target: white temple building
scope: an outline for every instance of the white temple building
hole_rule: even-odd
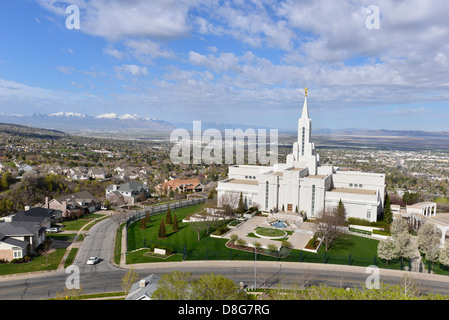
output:
[[[315,153],[315,147],[311,139],[312,122],[309,117],[306,88],[305,98],[301,116],[298,122],[298,139],[293,145],[293,153],[288,155],[285,163],[277,163],[272,166],[238,165],[229,166],[228,179],[219,182],[217,188],[219,206],[223,196],[228,192],[242,194],[248,207],[257,203],[260,210],[267,212],[274,210],[283,210],[287,212],[304,212],[309,219],[317,218],[324,209],[331,209],[337,206],[341,199],[346,209],[347,217],[352,217],[376,221],[383,210],[385,189],[385,174],[350,171],[341,171],[331,166],[320,166],[319,155]]]

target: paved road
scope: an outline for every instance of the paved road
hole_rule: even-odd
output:
[[[254,285],[255,273],[255,266],[257,266],[256,285],[261,286],[272,287],[280,283],[286,284],[306,281],[310,284],[326,283],[330,285],[339,287],[354,286],[364,286],[366,279],[370,274],[366,273],[366,268],[334,265],[295,263],[266,262],[258,261],[256,265],[251,261],[186,261],[175,263],[142,264],[134,266],[141,279],[152,273],[160,275],[174,270],[178,270],[190,272],[195,276],[211,272],[224,275],[238,283],[241,282],[250,287]],[[80,249],[74,264],[80,269],[80,282],[85,294],[91,293],[121,291],[121,279],[128,269],[118,267],[111,263],[113,256],[113,247],[116,225],[112,219],[108,218],[91,228]],[[70,275],[64,271],[55,271],[38,274],[22,275],[0,277],[0,300],[13,299],[35,300],[55,297],[57,293],[64,290],[67,277]],[[425,274],[412,273],[423,291],[449,294],[449,277]],[[404,273],[400,271],[380,269],[380,280],[386,283],[399,283]],[[98,256],[102,259],[98,264],[93,266],[84,264],[88,257],[94,255]]]

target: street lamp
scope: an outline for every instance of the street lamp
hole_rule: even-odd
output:
[[[254,278],[254,290],[256,290],[257,283],[256,285],[257,278],[257,244],[256,246],[257,242],[255,241],[253,242],[254,248],[255,257],[254,259],[255,263]]]

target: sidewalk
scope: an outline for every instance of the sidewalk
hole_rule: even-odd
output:
[[[66,260],[72,248],[80,248],[83,242],[81,241],[77,241],[78,239],[81,234],[85,234],[84,229],[93,224],[97,223],[98,220],[103,221],[101,220],[107,219],[107,213],[104,213],[104,216],[106,216],[106,218],[102,217],[102,218],[95,219],[86,224],[77,231],[62,231],[61,234],[71,234],[75,233],[74,239],[73,239],[71,244],[67,247],[66,252],[62,259],[61,260],[59,265],[56,271],[62,271],[65,269],[64,266]],[[103,212],[99,212],[100,215]],[[74,261],[76,257],[75,255],[74,259]]]

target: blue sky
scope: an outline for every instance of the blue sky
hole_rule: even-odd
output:
[[[352,128],[448,131],[449,105],[449,8],[444,1],[343,1],[191,0],[73,0],[67,1],[45,0],[4,0],[0,5],[0,113],[24,114],[35,113],[77,112],[95,116],[110,113],[121,115],[126,113],[176,122],[204,121],[262,126],[281,129],[295,129],[303,103],[305,85],[309,88],[309,106],[314,128]],[[64,11],[70,4],[80,8],[80,30],[66,29],[66,19],[70,16]],[[380,12],[379,29],[367,29],[366,22],[372,13],[364,10],[370,5],[378,6]]]

